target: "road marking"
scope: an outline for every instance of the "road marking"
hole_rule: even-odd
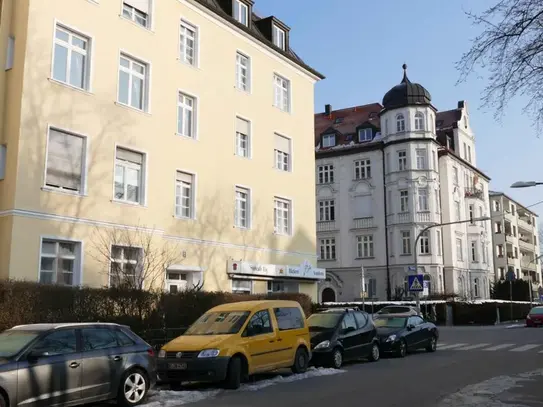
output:
[[[468,343],[457,343],[459,344],[455,344],[443,346],[439,347],[439,349],[443,350],[444,349],[451,349],[468,345]]]
[[[471,350],[488,346],[489,345],[491,345],[491,343],[479,343],[481,344],[477,344],[464,347],[454,349],[457,350],[464,351]]]
[[[509,347],[516,345],[514,344],[500,344],[502,345],[498,345],[484,349],[482,350],[487,351],[494,351],[503,349]]]
[[[523,352],[540,346],[542,345],[536,344],[528,344],[514,349],[510,349],[509,351],[514,352]]]

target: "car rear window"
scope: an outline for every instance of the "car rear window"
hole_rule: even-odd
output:
[[[543,307],[535,307],[537,308],[532,308],[532,311],[531,309],[530,314],[535,315],[543,315]]]
[[[120,330],[115,330],[115,334],[117,338],[117,340],[120,346],[131,346],[135,344],[135,341],[130,338],[127,334]]]
[[[412,310],[408,307],[396,307],[392,306],[390,307],[386,307],[380,310],[378,313],[382,314],[403,313],[409,312]]]
[[[286,307],[282,308],[275,308],[274,313],[277,320],[279,331],[298,329],[304,328],[304,318],[299,308],[293,307]]]

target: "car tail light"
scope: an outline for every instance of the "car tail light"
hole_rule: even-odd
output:
[[[529,314],[528,314],[526,318],[527,319],[529,319],[530,321],[531,318]]]
[[[149,355],[149,356],[153,357],[155,356],[155,352],[154,351],[152,348],[149,348],[147,351],[147,352]]]

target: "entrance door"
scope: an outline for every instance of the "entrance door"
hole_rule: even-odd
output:
[[[336,296],[335,291],[331,288],[325,288],[322,293],[322,301],[323,303],[330,302],[335,302],[336,300]]]

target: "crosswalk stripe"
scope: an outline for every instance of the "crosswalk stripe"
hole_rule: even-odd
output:
[[[514,346],[516,344],[503,344],[499,345],[493,346],[482,350],[487,351],[494,351],[504,349],[508,347]]]
[[[468,345],[468,343],[457,343],[459,344],[455,344],[443,346],[439,347],[439,349],[443,350],[444,349],[451,349]]]
[[[508,351],[515,352],[521,352],[535,348],[540,346],[542,345],[536,344],[526,344],[528,345],[521,346],[517,348],[513,349],[511,349]]]
[[[491,345],[491,343],[479,343],[481,344],[477,344],[463,347],[459,348],[455,348],[454,350],[464,351],[471,350],[488,346],[489,345]]]

